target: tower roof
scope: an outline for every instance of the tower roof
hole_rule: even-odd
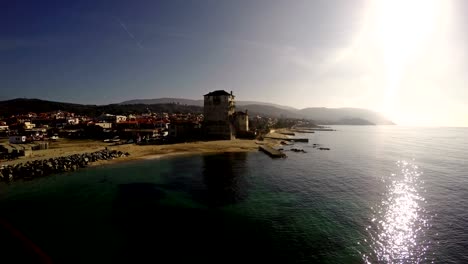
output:
[[[227,95],[231,95],[231,94],[223,90],[216,90],[214,91],[209,93],[203,96],[218,96]]]

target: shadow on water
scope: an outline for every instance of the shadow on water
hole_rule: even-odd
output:
[[[246,199],[248,188],[246,178],[246,164],[247,153],[227,153],[223,155],[207,155],[203,157],[203,179],[206,187],[205,202],[210,205],[221,206],[235,203]]]
[[[238,222],[216,209],[201,209],[174,207],[160,202],[165,195],[158,185],[148,183],[120,184],[114,207],[114,223],[123,235],[123,243],[115,262],[128,263],[157,262],[161,263],[192,262],[202,261],[212,263],[238,263],[243,260],[255,260],[268,259],[272,256],[268,251],[268,240],[263,236],[255,236],[255,224],[244,220]],[[258,237],[263,237],[264,241],[260,241]]]
[[[168,263],[188,262],[193,263],[239,263],[252,262],[263,263],[267,262],[298,263],[306,261],[323,262],[330,262],[332,256],[320,254],[326,252],[338,252],[346,243],[340,243],[328,237],[326,233],[316,229],[313,237],[307,237],[297,229],[290,230],[295,223],[291,215],[281,213],[278,207],[272,208],[271,217],[258,217],[241,210],[225,210],[233,205],[243,207],[242,202],[247,199],[249,190],[249,180],[246,162],[246,154],[231,153],[231,154],[203,156],[201,166],[188,173],[183,161],[172,171],[173,175],[165,175],[165,184],[142,183],[119,184],[113,208],[113,222],[121,236],[121,247],[114,262],[129,263],[151,262]],[[192,207],[171,202],[175,194],[190,199]],[[264,203],[263,214],[270,205]],[[263,212],[258,208],[249,208],[254,211]]]
[[[199,263],[238,263],[248,261],[262,262],[275,259],[274,252],[268,228],[263,223],[227,212],[220,207],[224,205],[235,203],[246,197],[246,184],[241,167],[245,166],[245,155],[230,154],[220,156],[204,156],[202,173],[197,175],[191,175],[194,186],[190,187],[190,181],[181,186],[169,181],[168,184],[138,183],[122,184],[118,186],[117,194],[113,207],[113,223],[122,235],[122,242],[116,262],[129,263],[151,262],[168,263],[182,262]],[[195,207],[186,207],[169,203],[167,191],[171,192],[176,188],[183,193],[187,193],[201,206]]]
[[[225,154],[199,156],[201,159],[200,163],[190,163],[190,159],[181,159],[174,166],[170,172],[163,175],[165,183],[164,188],[174,191],[182,192],[189,195],[194,201],[203,205],[213,207],[218,207],[237,203],[246,199],[249,187],[247,179],[246,167],[247,153],[224,153]]]

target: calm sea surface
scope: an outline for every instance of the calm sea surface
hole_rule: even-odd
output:
[[[260,152],[155,159],[86,169],[73,173],[48,177],[32,181],[0,185],[0,218],[5,219],[57,263],[168,263],[181,262],[194,263],[198,261],[222,263],[274,262],[295,263],[468,263],[468,129],[459,128],[354,127],[337,125],[335,132],[318,132],[314,134],[299,134],[310,138],[310,143],[298,143],[293,147],[305,149],[307,153],[287,152],[289,158],[274,160]],[[5,254],[14,255],[7,244],[0,247],[0,261]],[[329,152],[312,148],[314,143],[331,148]]]

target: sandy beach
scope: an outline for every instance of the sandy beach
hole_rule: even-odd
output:
[[[26,157],[21,157],[18,159],[10,161],[2,161],[0,165],[12,165],[29,161],[47,159],[69,155],[98,151],[107,147],[110,150],[114,150],[131,153],[129,157],[121,158],[108,161],[99,161],[92,164],[94,166],[116,162],[122,162],[139,159],[148,159],[164,157],[176,155],[186,155],[212,153],[237,152],[244,152],[257,151],[260,144],[275,144],[275,141],[269,140],[259,142],[254,140],[243,140],[237,139],[233,140],[205,141],[160,145],[138,145],[132,144],[114,145],[94,140],[79,140],[61,139],[56,142],[50,142],[49,149],[33,151],[32,156]]]
[[[89,166],[95,166],[112,163],[117,163],[134,160],[143,159],[152,159],[178,155],[186,155],[233,152],[246,152],[257,151],[260,145],[267,145],[273,147],[279,146],[282,139],[288,138],[288,136],[280,133],[288,132],[292,132],[288,129],[278,129],[268,133],[262,141],[237,139],[231,140],[201,141],[185,143],[158,145],[147,145],[125,144],[117,145],[106,143],[100,140],[82,139],[70,139],[62,138],[56,141],[49,141],[49,149],[33,151],[31,156],[21,157],[15,160],[7,161],[0,161],[0,165],[13,165],[30,161],[48,159],[77,154],[89,153],[106,149],[128,152],[131,156],[110,160],[102,160],[94,162]]]
[[[99,161],[92,164],[92,166],[95,166],[112,162],[118,162],[141,159],[152,159],[180,155],[187,155],[232,152],[249,152],[258,150],[258,146],[255,140],[237,140],[207,141],[203,141],[186,143],[182,143],[163,145],[137,145],[133,144],[114,146],[109,146],[108,148],[130,153],[130,156],[125,158],[108,161]]]

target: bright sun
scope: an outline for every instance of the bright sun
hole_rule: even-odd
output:
[[[396,96],[399,91],[401,81],[404,76],[408,64],[421,47],[430,41],[430,36],[438,22],[441,6],[444,0],[381,0],[375,2],[375,25],[376,35],[384,56],[385,78],[385,98],[383,109],[386,114],[395,118],[398,117],[398,101]]]

